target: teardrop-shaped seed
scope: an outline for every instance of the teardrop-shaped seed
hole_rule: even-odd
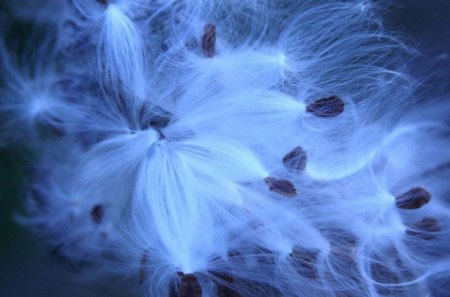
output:
[[[288,169],[301,171],[305,169],[306,165],[307,157],[306,152],[301,146],[297,146],[283,157],[283,162],[284,166],[288,168]]]
[[[178,296],[181,297],[201,297],[202,295],[202,289],[195,275],[193,274],[185,274],[181,272],[176,273],[180,276]]]
[[[92,209],[90,213],[92,219],[94,223],[99,224],[102,222],[104,215],[104,209],[102,205],[100,204],[96,204]]]
[[[284,196],[290,197],[294,197],[298,194],[297,193],[295,186],[290,181],[282,179],[278,179],[271,177],[266,177],[264,180],[265,182],[268,186],[270,191],[272,191]]]
[[[396,207],[403,209],[417,209],[421,207],[429,202],[431,198],[431,194],[427,191],[424,189],[420,187],[416,187],[411,189],[405,193],[401,195],[396,197]]]
[[[211,23],[207,23],[204,27],[203,35],[202,36],[201,41],[201,45],[204,55],[208,57],[214,57],[215,55],[216,34],[216,27],[215,25]]]
[[[412,226],[413,228],[407,230],[406,233],[412,236],[427,240],[430,240],[435,238],[435,234],[433,234],[441,231],[441,227],[439,223],[435,218],[427,217],[418,222],[413,224]]]
[[[306,108],[306,112],[310,113],[317,117],[332,117],[336,116],[340,114],[344,111],[344,103],[342,99],[337,96],[333,95],[334,96],[327,97],[317,100],[312,103],[308,104]]]

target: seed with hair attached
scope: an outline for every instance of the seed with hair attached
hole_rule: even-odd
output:
[[[213,57],[215,56],[216,34],[216,27],[215,25],[211,23],[207,23],[204,27],[203,36],[202,34],[201,42],[201,46],[204,54],[208,57]]]
[[[185,274],[181,272],[177,272],[177,273],[180,277],[179,284],[178,296],[181,297],[201,297],[202,295],[202,289],[195,275],[193,274]]]
[[[297,272],[303,276],[310,278],[317,278],[317,272],[314,263],[318,256],[318,250],[314,250],[303,248],[298,247],[294,247],[290,255],[291,260],[296,267]]]
[[[424,189],[420,187],[416,187],[411,189],[405,193],[395,198],[396,200],[395,205],[396,203],[396,207],[403,209],[417,209],[421,207],[429,202],[431,198],[431,194],[427,191]]]
[[[149,262],[149,253],[146,249],[143,254],[141,258],[140,263],[141,267],[139,271],[139,283],[141,286],[144,282],[145,278],[147,274],[147,266]]]
[[[427,217],[413,224],[411,229],[409,229],[405,232],[409,235],[417,237],[422,239],[429,240],[434,239],[435,237],[435,233],[436,233],[441,231],[441,227],[439,223],[435,218]]]
[[[286,168],[293,170],[301,171],[305,169],[306,165],[307,157],[306,152],[301,146],[297,146],[283,157],[283,163]]]
[[[169,114],[164,114],[166,115],[157,116],[150,120],[149,125],[154,128],[162,129],[167,127],[169,124],[171,120],[171,115]]]
[[[265,182],[268,186],[270,191],[272,191],[284,196],[290,197],[294,197],[298,194],[297,193],[295,186],[290,181],[282,179],[278,179],[271,177],[266,177],[264,180]]]
[[[210,271],[209,270],[210,273],[225,282],[225,283],[217,281],[213,281],[216,285],[217,289],[217,293],[219,297],[240,297],[241,295],[230,287],[228,284],[232,284],[234,282],[234,278],[232,275],[220,272]]]
[[[315,101],[307,105],[306,112],[310,113],[317,117],[332,117],[336,116],[340,114],[344,111],[344,103],[342,99],[337,96],[333,95],[333,96],[323,98]]]
[[[237,292],[229,287],[225,285],[217,285],[217,289],[218,295],[220,297],[241,297],[241,295]]]
[[[104,207],[100,204],[96,204],[92,209],[90,213],[92,219],[94,223],[99,224],[102,222],[104,215]]]

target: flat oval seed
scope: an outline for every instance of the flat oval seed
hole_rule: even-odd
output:
[[[403,209],[417,209],[421,207],[429,202],[431,198],[431,194],[427,191],[424,189],[420,187],[416,187],[411,189],[405,193],[401,195],[396,197],[396,207]]]
[[[413,228],[406,231],[407,234],[413,236],[423,239],[428,240],[430,240],[435,238],[435,234],[433,234],[441,231],[441,227],[439,223],[435,218],[427,217],[416,223],[412,225]]]
[[[306,168],[306,164],[307,158],[306,152],[301,146],[297,146],[283,157],[283,162],[284,166],[288,168],[288,169],[301,171],[305,169]]]
[[[208,57],[214,57],[215,55],[216,34],[216,27],[215,25],[211,23],[207,23],[204,28],[203,34],[201,40],[201,46],[204,54]]]
[[[267,185],[269,186],[269,190],[277,193],[284,196],[290,197],[294,197],[298,194],[297,193],[295,186],[290,181],[282,179],[278,179],[271,177],[266,177],[264,180]]]
[[[306,112],[310,113],[317,117],[332,117],[336,116],[340,114],[344,111],[344,103],[342,99],[337,96],[333,95],[333,96],[323,98],[315,101],[315,102],[308,104],[306,108]]]

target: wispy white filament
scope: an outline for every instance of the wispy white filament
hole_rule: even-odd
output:
[[[97,55],[99,76],[104,85],[105,89],[112,90],[117,93],[122,90],[134,93],[139,92],[139,88],[142,88],[143,78],[145,66],[144,51],[141,34],[133,22],[117,5],[111,4],[106,9],[104,19],[98,39]]]
[[[384,30],[376,1],[256,1],[174,1],[74,0],[68,3],[58,22],[52,21],[58,33],[29,47],[36,57],[17,64],[5,45],[0,46],[3,76],[0,105],[2,140],[29,144],[38,157],[27,193],[29,216],[20,220],[34,227],[58,253],[76,263],[86,261],[107,275],[118,273],[145,296],[211,297],[250,296],[366,297],[447,296],[433,294],[433,280],[448,278],[450,264],[448,187],[450,151],[448,119],[450,108],[445,94],[435,99],[423,97],[420,85],[408,69],[416,53],[397,35]]]

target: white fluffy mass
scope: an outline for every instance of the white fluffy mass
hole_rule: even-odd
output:
[[[417,54],[398,35],[386,31],[380,18],[384,2],[356,0],[343,1],[307,0],[175,0],[171,1],[117,0],[75,0],[67,1],[40,1],[47,5],[16,7],[17,16],[32,23],[28,42],[19,49],[9,47],[6,36],[0,46],[2,81],[0,96],[0,144],[25,146],[35,153],[27,199],[28,214],[20,220],[41,235],[56,252],[74,262],[92,262],[90,268],[105,275],[121,275],[129,285],[149,297],[295,297],[366,297],[449,296],[431,294],[430,281],[450,275],[449,212],[450,144],[448,120],[450,105],[444,98],[425,97],[420,79],[411,75],[410,66]]]

